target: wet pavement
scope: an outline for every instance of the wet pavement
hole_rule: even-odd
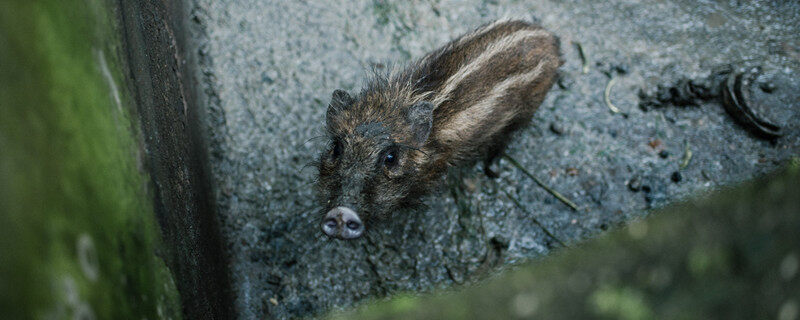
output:
[[[323,1],[193,1],[191,21],[199,63],[196,76],[201,86],[200,103],[207,107],[207,131],[215,196],[230,257],[237,312],[244,318],[287,318],[309,315],[402,291],[427,291],[473,281],[508,265],[542,257],[566,243],[571,245],[646,214],[650,210],[770,172],[800,153],[800,3],[762,0],[740,4],[735,1],[500,1],[356,1],[333,6]],[[327,142],[323,136],[324,115],[332,90],[341,88],[353,93],[359,90],[367,70],[401,65],[480,25],[502,16],[537,21],[560,36],[565,63],[559,83],[549,94],[527,129],[519,132],[506,151],[532,174],[579,205],[575,212],[552,196],[504,158],[496,169],[501,176],[493,181],[483,175],[480,166],[453,171],[442,190],[426,201],[428,209],[396,215],[391,222],[372,227],[370,238],[347,242],[324,239],[317,226],[321,214],[312,190],[316,172],[309,166]],[[668,102],[655,108],[644,106],[640,95],[657,94],[658,85],[668,89],[683,79],[706,79],[719,67],[762,67],[752,91],[758,114],[782,126],[784,136],[772,141],[759,138],[740,126],[716,99],[698,101],[699,105],[679,106]],[[609,103],[621,112],[612,112]]]

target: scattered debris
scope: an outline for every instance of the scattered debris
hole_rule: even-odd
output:
[[[543,230],[546,234],[557,242],[564,247],[570,247],[567,245],[557,237],[538,221],[535,216],[531,216],[533,222]],[[503,189],[504,194],[514,203],[517,208],[524,212],[528,212],[521,204],[518,200],[509,193]]]
[[[764,81],[759,83],[759,86],[761,90],[767,93],[771,93],[776,89],[776,85],[773,82],[769,81]]]
[[[551,122],[549,127],[550,131],[558,135],[560,135],[564,134],[565,130],[563,126],[560,122],[554,121],[552,122]]]
[[[684,155],[681,162],[681,163],[679,167],[681,170],[687,167],[691,159],[693,154],[688,141],[685,142]]]
[[[718,99],[726,110],[734,119],[737,123],[761,138],[772,140],[783,135],[781,127],[767,120],[755,112],[760,108],[752,98],[752,85],[761,72],[759,67],[737,70],[730,66],[723,66],[704,79],[680,79],[674,85],[668,86],[660,85],[654,90],[641,89],[639,94],[641,101],[639,106],[644,111],[669,105],[682,106],[696,106],[703,102]],[[759,83],[759,87],[765,92],[772,92],[775,88],[773,83],[768,81]]]
[[[639,105],[642,110],[646,112],[654,108],[659,108],[667,105],[682,106],[696,106],[705,101],[711,100],[719,97],[719,85],[726,74],[730,72],[728,68],[724,68],[714,72],[707,78],[697,79],[690,79],[686,78],[680,79],[673,85],[659,85],[654,89],[640,89],[639,96],[641,100]]]
[[[642,182],[641,190],[644,194],[644,198],[648,208],[658,207],[668,202],[667,189],[667,185],[666,181],[663,177],[655,175],[649,175],[642,178]]]
[[[558,192],[550,188],[524,168],[522,165],[513,158],[506,154],[503,156],[516,167],[519,169],[526,175],[532,179],[541,187],[554,196],[573,210],[578,212],[578,206],[574,203],[562,195]]]
[[[557,83],[558,87],[563,90],[569,90],[574,84],[574,79],[573,81],[571,77],[568,77],[565,73],[561,72],[560,72],[556,83]]]
[[[478,180],[474,177],[466,177],[462,179],[462,185],[464,190],[468,193],[473,193],[478,190]]]
[[[582,74],[587,74],[589,70],[589,66],[588,57],[585,52],[582,46],[579,42],[573,42],[577,49],[579,54],[579,56],[582,62]]]
[[[628,68],[627,64],[621,63],[617,64],[615,64],[611,66],[611,70],[621,75],[624,75],[628,73]]]
[[[598,70],[610,78],[613,74],[624,75],[628,73],[629,68],[627,64],[623,63],[616,63],[614,62],[608,63],[601,61],[595,63]]]
[[[648,144],[652,149],[657,149],[662,145],[662,141],[659,139],[655,139],[648,142]]]
[[[605,89],[604,92],[604,99],[606,106],[610,109],[612,113],[621,113],[621,112],[610,100],[610,92],[616,80],[615,76],[611,78],[607,84]]]
[[[641,180],[640,176],[636,175],[627,182],[628,187],[631,191],[636,192],[637,192],[641,189],[642,185],[641,184]]]
[[[757,75],[759,71],[755,68],[747,72],[733,72],[728,75],[722,93],[722,103],[728,113],[732,115],[737,122],[741,125],[748,129],[759,137],[772,140],[777,138],[783,135],[781,127],[767,120],[755,113],[754,107],[757,107],[753,100],[750,85]]]

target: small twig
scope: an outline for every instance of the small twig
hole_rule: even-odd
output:
[[[579,42],[573,42],[577,49],[579,54],[579,56],[582,62],[582,74],[587,74],[589,71],[589,64],[588,57],[585,52],[582,46]]]
[[[564,247],[570,247],[567,245],[557,237],[544,226],[540,223],[536,217],[531,217],[534,223],[542,229],[546,234],[557,242]],[[524,212],[528,212],[521,204],[518,200],[509,193],[503,189],[504,194],[513,202],[518,209]]]
[[[573,210],[578,212],[578,206],[574,203],[562,195],[558,192],[550,188],[524,168],[521,164],[507,154],[502,155],[508,160],[516,167],[522,171],[523,173],[531,178],[541,187],[561,201]]]
[[[683,169],[688,166],[693,154],[690,147],[688,140],[685,143],[684,155],[682,159],[682,161],[679,167],[681,169]]]
[[[616,80],[616,78],[612,76],[605,88],[604,95],[604,99],[605,103],[612,113],[618,113],[622,112],[610,101],[610,95],[611,89],[613,86]]]

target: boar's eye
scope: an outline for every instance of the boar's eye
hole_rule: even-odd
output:
[[[390,148],[384,155],[383,160],[383,164],[388,168],[392,168],[397,165],[398,161],[397,160],[398,155],[397,154],[397,150],[394,148]]]
[[[331,155],[333,159],[336,159],[341,155],[342,151],[342,146],[341,142],[337,139],[334,139],[332,143]]]

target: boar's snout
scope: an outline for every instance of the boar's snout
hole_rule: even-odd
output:
[[[343,239],[354,239],[360,237],[364,231],[364,227],[362,222],[357,213],[348,207],[339,206],[332,209],[327,213],[321,224],[322,231],[329,237]]]

